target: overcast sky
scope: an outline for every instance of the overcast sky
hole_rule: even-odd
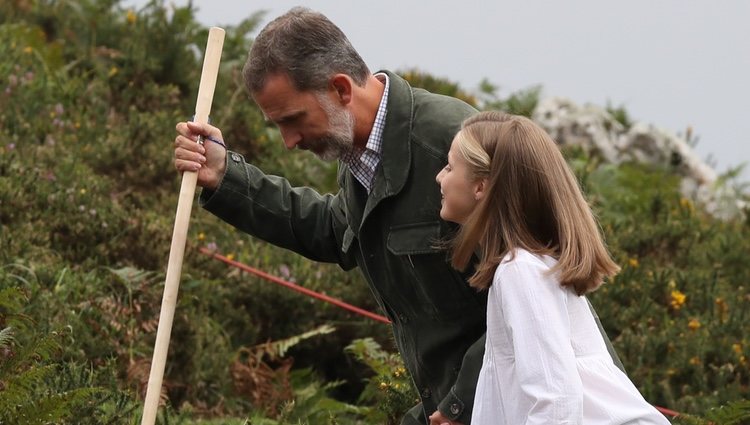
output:
[[[263,24],[294,6],[301,5],[324,13],[344,31],[372,70],[415,68],[459,83],[465,90],[476,90],[483,77],[500,87],[501,96],[535,85],[543,86],[543,96],[565,96],[578,103],[623,105],[634,120],[645,121],[674,132],[684,133],[689,125],[700,138],[696,150],[703,159],[711,157],[718,173],[750,160],[750,0],[630,0],[626,1],[592,0],[547,1],[385,0],[371,2],[334,0],[193,0],[199,21],[208,26],[235,25],[258,10],[267,10]],[[144,5],[146,0],[130,0],[122,4]],[[750,169],[745,169],[743,180],[750,181]],[[187,0],[172,0],[171,4],[186,5]]]

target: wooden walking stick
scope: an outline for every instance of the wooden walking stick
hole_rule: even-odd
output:
[[[197,183],[197,172],[184,171],[183,173],[175,220],[158,327],[143,413],[141,425],[154,425],[157,414],[170,337],[175,310],[189,222],[193,200]],[[194,122],[207,123],[215,88],[225,33],[222,28],[210,27],[197,98]]]

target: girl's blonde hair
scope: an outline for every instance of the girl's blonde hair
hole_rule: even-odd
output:
[[[539,254],[549,255],[559,260],[552,272],[558,272],[562,286],[573,286],[577,294],[581,295],[597,288],[606,277],[615,275],[619,270],[606,249],[598,224],[578,185],[577,181],[556,144],[544,130],[527,118],[488,110],[465,120],[456,138],[459,153],[467,161],[472,178],[486,178],[484,196],[459,231],[452,243],[452,265],[458,269],[464,270],[479,246],[480,262],[469,282],[473,287],[488,288],[492,283],[495,269],[506,254],[520,248]]]

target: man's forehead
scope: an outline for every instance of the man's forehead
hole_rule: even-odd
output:
[[[266,88],[260,92],[253,93],[252,97],[262,113],[264,120],[269,121],[277,121],[290,116],[297,115],[307,107],[309,102],[308,94],[294,90],[290,90],[286,87],[272,86]]]
[[[267,75],[264,79],[262,86],[252,92],[254,98],[269,91],[275,92],[280,91],[294,93],[302,93],[297,88],[288,74],[282,72],[278,72]]]

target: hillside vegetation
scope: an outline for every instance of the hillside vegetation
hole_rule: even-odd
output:
[[[174,124],[192,116],[207,33],[189,8],[167,8],[157,1],[140,10],[125,10],[118,0],[11,0],[0,3],[0,210],[0,424],[64,423],[79,424],[137,424],[150,366],[180,180],[172,164]],[[203,247],[377,313],[377,306],[358,272],[345,273],[336,266],[314,263],[237,232],[196,206],[193,211],[166,374],[160,423],[347,424],[394,423],[415,400],[411,382],[394,351],[389,327],[303,296],[227,266],[198,251]],[[632,380],[651,403],[690,415],[684,423],[743,423],[750,418],[749,392],[750,220],[718,221],[678,193],[679,181],[669,169],[655,169],[636,164],[612,166],[576,150],[565,151],[602,223],[608,243],[623,272],[590,297]],[[276,130],[266,124],[242,87],[240,71],[261,15],[255,15],[228,29],[211,117],[231,147],[270,173],[285,175],[295,184],[311,184],[324,192],[335,190],[335,164],[323,164],[311,155],[285,151]],[[415,70],[401,72],[415,84],[467,99],[481,108],[494,107],[529,115],[539,92],[537,88],[502,98],[486,87],[484,101],[452,83]]]

